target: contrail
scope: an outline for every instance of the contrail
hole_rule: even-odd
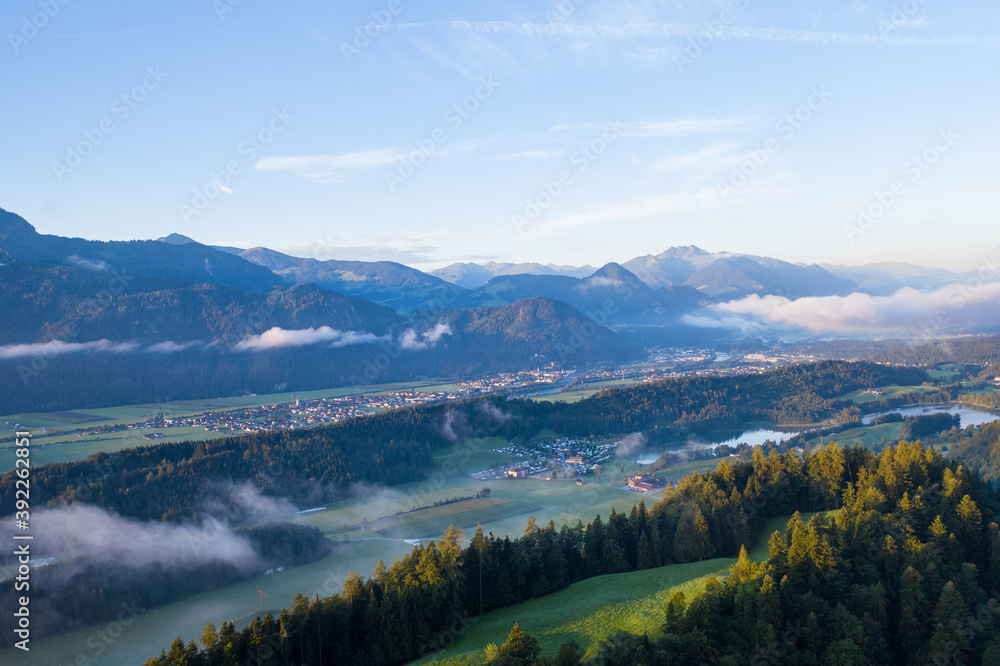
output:
[[[887,35],[864,35],[845,33],[809,31],[772,28],[722,26],[674,23],[635,23],[618,26],[605,24],[587,25],[560,23],[518,23],[503,21],[448,21],[388,25],[383,29],[407,30],[440,27],[490,34],[536,37],[583,37],[595,39],[628,39],[640,37],[694,37],[709,30],[716,39],[843,45],[886,46],[969,46],[996,45],[999,39],[962,36],[926,37],[928,38]]]

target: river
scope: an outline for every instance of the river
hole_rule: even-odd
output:
[[[965,405],[940,405],[922,405],[888,410],[874,414],[864,416],[862,422],[866,425],[870,424],[877,416],[895,412],[900,413],[903,417],[924,415],[945,412],[959,415],[961,420],[961,427],[986,424],[998,420],[1000,416],[986,409]]]

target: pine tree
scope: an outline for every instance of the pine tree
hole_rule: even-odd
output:
[[[943,546],[948,536],[948,529],[940,515],[938,515],[928,528],[928,538],[935,543]]]
[[[201,644],[206,651],[210,651],[214,648],[216,643],[218,640],[218,636],[215,625],[209,621],[206,625],[200,640]]]
[[[673,593],[668,601],[665,611],[665,620],[664,629],[665,633],[674,633],[678,631],[680,627],[680,623],[686,609],[686,599],[684,593],[678,590]]]
[[[912,566],[908,566],[900,578],[900,591],[898,625],[897,634],[901,650],[908,658],[916,654],[926,637],[928,625],[927,619],[928,613],[927,600],[922,588],[923,578]]]
[[[775,531],[770,536],[768,542],[768,558],[771,563],[779,567],[784,567],[787,562],[787,545],[785,535],[779,531]]]
[[[579,645],[574,640],[568,640],[561,645],[555,659],[555,666],[576,666],[582,659],[583,655],[580,651]]]
[[[968,645],[964,630],[969,619],[968,607],[953,582],[949,581],[943,588],[934,613],[935,630],[930,642],[930,658],[932,663],[959,666],[964,664]]]
[[[604,528],[599,514],[592,522],[587,525],[584,535],[584,547],[585,569],[588,577],[600,575],[604,572],[603,554]]]
[[[692,561],[694,558],[691,552],[691,546],[695,537],[693,521],[690,511],[683,511],[677,524],[673,540],[673,558],[675,562],[684,563]]]
[[[694,551],[698,560],[710,558],[714,555],[715,548],[712,542],[708,523],[701,511],[700,507],[696,507],[693,523],[695,538]]]
[[[519,628],[519,624],[515,623],[505,643],[498,648],[499,657],[512,661],[504,661],[503,663],[523,664],[525,666],[532,664],[540,654],[540,647],[535,639]]]
[[[967,493],[959,503],[956,510],[961,526],[961,536],[966,552],[971,560],[979,565],[983,564],[982,551],[982,518],[979,508]]]
[[[989,526],[989,548],[988,579],[991,590],[1000,590],[1000,526],[995,522],[991,522]]]
[[[754,577],[757,572],[757,568],[753,562],[749,560],[747,551],[745,546],[741,546],[740,549],[737,562],[730,569],[730,573],[727,581],[730,586],[737,586],[745,580]]]
[[[618,537],[609,530],[604,546],[603,553],[603,571],[607,574],[622,573],[630,570],[619,542]]]
[[[649,539],[645,533],[642,533],[639,540],[636,570],[642,570],[649,569],[656,566],[654,553]]]

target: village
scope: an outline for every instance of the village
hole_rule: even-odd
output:
[[[262,432],[310,427],[316,425],[334,423],[345,419],[418,404],[454,400],[483,395],[507,392],[511,390],[548,385],[563,377],[562,370],[540,369],[524,372],[500,373],[463,382],[454,391],[422,391],[416,388],[354,394],[305,400],[294,398],[289,402],[206,412],[182,416],[156,414],[140,422],[99,425],[73,431],[78,438],[129,430],[145,430],[156,431],[142,435],[142,439],[153,440],[162,439],[165,435],[162,430],[173,428],[197,428],[220,433]]]
[[[586,485],[585,476],[590,475],[599,482],[605,466],[610,467],[621,441],[596,441],[585,438],[560,437],[521,444],[510,443],[507,447],[494,448],[492,452],[520,458],[514,465],[500,465],[469,475],[474,478],[485,480],[508,479],[535,479],[544,481],[573,480],[578,485]],[[672,484],[670,480],[661,478],[649,471],[645,471],[625,476],[620,485],[627,489],[643,493],[654,493]]]

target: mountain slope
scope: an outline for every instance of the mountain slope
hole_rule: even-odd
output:
[[[12,258],[23,262],[74,265],[102,272],[115,271],[125,275],[155,276],[188,282],[220,284],[251,291],[266,291],[282,282],[271,272],[233,255],[196,243],[180,243],[146,240],[106,242],[39,234],[24,218],[0,208],[0,244]]]
[[[1000,277],[987,271],[955,272],[943,269],[931,268],[899,262],[883,262],[859,266],[823,264],[820,266],[839,277],[855,281],[864,289],[878,295],[889,295],[905,287],[921,290],[935,290],[947,285],[983,281],[998,281]]]
[[[723,256],[730,256],[730,253],[709,253],[696,246],[680,246],[671,248],[657,255],[649,255],[633,258],[622,265],[652,287],[656,287],[682,284],[700,268]]]
[[[540,365],[551,361],[573,365],[596,361],[622,361],[640,358],[642,354],[622,338],[603,326],[596,324],[569,304],[543,297],[537,296],[503,306],[452,311],[442,315],[460,334],[456,337],[469,351],[474,349],[487,356],[506,350],[519,350],[526,356],[530,354],[537,356]]]
[[[295,257],[261,247],[245,250],[239,254],[242,258],[269,269],[289,283],[310,283],[347,294],[355,295],[398,310],[408,311],[433,304],[449,304],[466,291],[441,279],[395,262],[381,261],[376,262],[325,260]]]
[[[345,331],[362,331],[381,335],[402,320],[392,310],[359,298],[347,296],[311,285],[280,286],[266,294],[244,291],[223,285],[193,284],[143,276],[123,280],[110,292],[107,273],[65,266],[30,265],[18,262],[0,269],[0,309],[18,312],[18,317],[4,318],[0,323],[0,338],[6,344],[61,340],[65,342],[84,342],[105,339],[118,342],[133,341],[145,343],[208,341],[222,337],[234,342],[249,334],[258,334],[273,327],[292,329],[326,326]]]
[[[535,263],[534,262],[510,263],[489,262],[483,265],[472,263],[456,263],[430,272],[430,274],[462,287],[470,289],[475,289],[484,285],[492,278],[501,276],[525,274],[530,275],[560,275],[579,278],[583,278],[593,273],[594,268],[590,266],[577,267],[573,266]]]
[[[837,277],[815,264],[805,267],[769,258],[752,258],[748,256],[733,256],[717,259],[697,271],[686,280],[685,284],[713,297],[721,299],[737,299],[752,294],[773,294],[792,299],[810,296],[846,295],[857,290],[857,285],[852,281]]]
[[[696,309],[709,299],[690,287],[674,287],[655,290],[618,263],[609,263],[586,278],[580,279],[558,275],[513,275],[493,278],[485,285],[467,295],[461,302],[468,307],[494,306],[536,296],[540,296],[565,302],[600,323],[670,323],[680,316]]]
[[[59,265],[33,265],[11,260],[0,267],[0,309],[19,313],[0,322],[0,375],[8,379],[0,385],[0,402],[7,412],[71,409],[217,396],[411,380],[421,376],[464,378],[471,375],[527,370],[552,362],[565,367],[638,358],[642,354],[612,331],[597,325],[567,304],[539,298],[494,308],[416,312],[407,319],[386,307],[309,284],[279,286],[267,293],[246,292],[222,285],[195,284],[138,275],[109,292],[106,272]]]

